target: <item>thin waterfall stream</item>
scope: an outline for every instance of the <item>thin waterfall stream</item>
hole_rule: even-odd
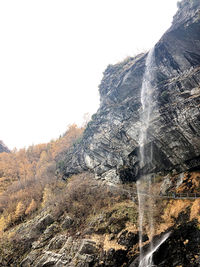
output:
[[[145,70],[141,90],[141,102],[142,108],[140,116],[141,126],[139,139],[139,143],[140,163],[140,170],[144,170],[144,168],[147,164],[151,164],[153,155],[151,146],[146,149],[145,145],[150,142],[148,136],[148,130],[150,126],[152,120],[155,115],[156,103],[153,99],[154,89],[152,82],[154,78],[154,49],[151,49],[148,54],[146,59],[145,66]],[[150,235],[149,234],[150,244],[150,250],[154,251],[153,244],[151,241],[154,234],[153,209],[153,202],[151,198],[146,199],[147,197],[141,192],[146,191],[151,195],[152,174],[142,174],[140,178],[137,182],[137,190],[139,209],[139,238],[140,260],[139,267],[149,267],[153,265],[152,258],[153,253],[148,255],[148,261],[144,260],[144,255],[142,250],[143,244],[143,229],[145,210],[146,206],[148,205],[147,217]]]
[[[152,256],[153,258],[153,253],[166,241],[170,234],[171,233],[166,233],[159,241],[157,244],[158,245],[153,246],[149,252],[140,260],[139,266],[144,267],[149,266],[147,267],[155,266],[154,264],[153,266]]]

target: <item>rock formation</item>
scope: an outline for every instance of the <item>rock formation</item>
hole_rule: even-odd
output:
[[[101,100],[100,108],[88,124],[81,140],[68,150],[57,157],[58,163],[58,169],[57,174],[65,179],[73,174],[78,174],[71,177],[67,183],[56,179],[52,184],[45,184],[45,188],[35,187],[36,178],[32,184],[27,178],[26,185],[33,187],[33,191],[42,190],[43,198],[31,193],[31,199],[42,203],[28,215],[24,208],[24,216],[12,222],[11,218],[16,212],[15,205],[13,214],[4,213],[4,207],[7,202],[7,191],[1,195],[0,210],[2,214],[0,221],[2,237],[0,239],[0,266],[43,267],[51,266],[84,267],[138,267],[141,253],[138,244],[140,235],[142,236],[144,257],[152,255],[154,266],[163,267],[179,266],[188,267],[196,267],[200,265],[200,130],[200,0],[184,0],[179,3],[179,10],[175,16],[171,27],[154,47],[154,74],[152,84],[155,88],[153,98],[156,103],[156,111],[148,129],[148,138],[149,142],[145,144],[145,157],[152,153],[153,159],[140,168],[139,138],[141,125],[141,103],[140,94],[147,54],[141,54],[117,64],[108,66],[99,88]],[[138,180],[140,173],[157,173],[151,186],[151,191],[140,191],[152,201],[154,228],[153,238],[148,221],[149,205],[146,200],[144,207],[144,230],[142,235],[138,225],[138,201],[135,183],[115,185],[119,183]],[[10,192],[21,193],[23,185],[20,180],[19,191],[15,191],[15,182],[10,188]],[[0,150],[7,151],[6,147],[0,141]],[[43,194],[47,188],[48,194],[47,202]],[[28,190],[22,200],[26,205]],[[104,179],[113,183],[101,181]],[[3,177],[6,182],[8,177]],[[12,203],[16,200],[13,196]]]
[[[138,245],[139,235],[137,224],[137,202],[132,201],[128,196],[119,203],[112,204],[110,208],[105,209],[90,217],[88,221],[78,227],[77,223],[80,218],[71,217],[65,212],[55,214],[51,209],[44,209],[27,220],[8,230],[9,239],[6,244],[5,239],[1,240],[0,247],[0,266],[5,267],[9,266],[13,267],[17,266],[26,267],[44,267],[48,266],[63,267],[138,267],[139,253]],[[197,267],[200,263],[200,215],[199,211],[200,203],[200,198],[191,200],[183,199],[162,199],[158,198],[156,201],[155,215],[156,231],[152,242],[155,247],[158,245],[165,235],[169,233],[168,238],[153,252],[153,260],[154,266],[163,267],[179,266],[188,267]],[[170,178],[173,185],[169,186],[167,190],[178,193],[188,192],[193,184],[199,192],[200,184],[200,172],[195,171],[190,173],[185,173],[181,185],[178,181],[179,175]],[[144,255],[148,255],[151,250],[148,230],[143,236],[144,246]],[[122,184],[112,188],[118,188],[119,192],[123,195]],[[14,240],[12,238],[12,233],[15,233]],[[98,183],[107,184],[99,181],[94,182]],[[157,183],[154,184],[156,190]],[[53,209],[57,208],[54,204]]]
[[[4,144],[1,140],[0,143],[0,153],[5,152],[9,152],[9,150]]]
[[[87,170],[94,170],[96,176],[114,182],[136,180],[140,172],[162,172],[173,171],[175,173],[200,167],[200,69],[200,2],[194,1],[180,1],[178,13],[174,16],[172,25],[155,46],[154,50],[155,56],[155,77],[152,85],[156,88],[155,102],[157,100],[158,111],[157,115],[151,123],[148,134],[150,142],[146,144],[146,150],[150,149],[153,153],[153,164],[147,164],[143,170],[139,170],[139,160],[138,146],[141,123],[139,114],[141,110],[140,93],[145,64],[146,54],[141,54],[136,57],[128,59],[115,65],[108,65],[99,88],[101,103],[100,108],[89,123],[80,143],[72,148],[66,155],[64,161],[58,164],[58,169],[64,178],[72,174]]]

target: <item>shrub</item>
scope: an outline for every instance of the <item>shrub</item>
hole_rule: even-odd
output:
[[[63,187],[59,191],[55,192],[53,196],[49,205],[52,205],[54,214],[56,216],[60,216],[64,213],[68,213],[72,217],[74,218],[76,223],[73,225],[79,227],[84,225],[89,217],[98,214],[103,209],[111,207],[115,203],[121,202],[123,200],[129,198],[128,194],[124,194],[124,192],[117,188],[111,187],[106,185],[102,182],[95,180],[93,175],[89,173],[82,173],[82,174],[71,176],[73,177],[69,178],[67,183],[63,183]]]

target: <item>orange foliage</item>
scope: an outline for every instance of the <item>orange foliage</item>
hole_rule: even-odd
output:
[[[28,215],[35,211],[37,208],[37,204],[33,198],[30,204],[27,209],[26,208],[25,214]]]
[[[54,159],[61,153],[65,151],[79,138],[80,138],[84,130],[84,128],[80,128],[75,124],[74,124],[70,126],[69,127],[66,133],[62,137],[51,143],[51,152],[52,156]]]
[[[81,135],[83,131],[83,128],[79,128],[73,123],[62,137],[47,144],[42,144],[31,146],[27,149],[21,149],[18,151],[15,150],[10,153],[0,153],[0,211],[1,229],[5,228],[5,225],[10,225],[19,221],[36,210],[42,201],[47,201],[47,189],[45,189],[46,185],[55,182],[56,161],[56,157],[62,157],[61,154],[65,152]]]

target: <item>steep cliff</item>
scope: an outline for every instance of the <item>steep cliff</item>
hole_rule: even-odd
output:
[[[179,3],[179,9],[170,28],[155,46],[153,52],[152,74],[153,98],[155,103],[148,129],[148,141],[145,145],[145,158],[149,159],[143,169],[139,167],[140,156],[139,149],[142,122],[141,89],[144,80],[145,62],[148,54],[142,54],[107,68],[100,86],[101,106],[88,125],[81,140],[79,136],[83,132],[73,127],[63,137],[44,146],[34,146],[25,151],[1,154],[5,158],[1,167],[1,180],[5,186],[0,194],[0,266],[43,267],[52,266],[61,267],[138,267],[140,260],[151,254],[153,259],[154,266],[163,267],[179,266],[186,267],[200,267],[200,115],[199,111],[200,93],[200,0],[184,0]],[[143,183],[140,194],[145,196],[142,207],[137,192],[136,183],[118,184],[113,183],[132,181],[138,179],[140,173],[157,172],[147,187]],[[58,174],[65,178],[73,174],[67,182],[55,177],[55,158],[58,162]],[[143,212],[143,226],[142,232],[138,222],[141,211]],[[140,235],[143,243],[141,251],[139,244]],[[0,141],[0,149],[8,150]],[[150,221],[151,212],[154,231]],[[108,184],[103,179],[113,182]],[[87,170],[92,172],[82,172]]]
[[[141,54],[136,57],[128,59],[115,65],[108,65],[99,88],[101,104],[97,113],[93,115],[92,120],[88,125],[81,142],[70,150],[63,161],[58,164],[58,169],[64,178],[74,173],[78,173],[85,170],[91,170],[95,172],[96,176],[114,182],[136,180],[140,172],[165,172],[170,171],[179,172],[200,167],[200,77],[200,1],[190,1],[182,1],[179,5],[179,10],[175,16],[171,27],[154,47],[154,77],[152,84],[155,89],[154,100],[157,106],[157,112],[148,130],[149,142],[145,145],[147,153],[153,153],[153,161],[146,164],[143,169],[139,171],[139,134],[142,123],[140,119],[141,107],[140,93],[147,54]]]

